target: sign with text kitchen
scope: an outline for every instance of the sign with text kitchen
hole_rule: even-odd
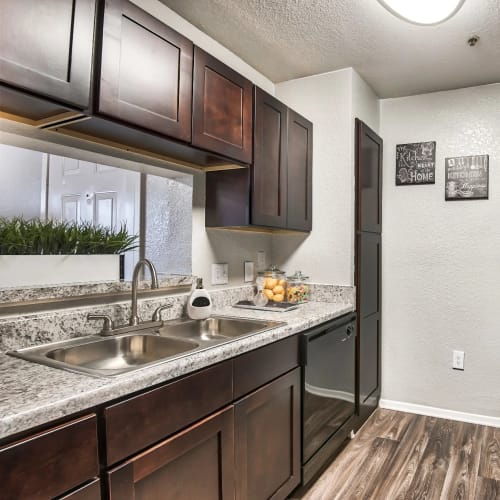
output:
[[[435,165],[436,141],[427,142],[404,144],[400,144],[396,146],[396,185],[408,185],[435,184]]]
[[[445,200],[451,200],[476,199],[488,199],[488,195],[489,155],[474,155],[476,156],[457,157],[445,159]]]

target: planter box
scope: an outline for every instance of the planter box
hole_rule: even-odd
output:
[[[0,255],[0,288],[11,287],[49,285],[90,282],[109,281],[118,281],[120,277],[119,266],[120,256],[115,254],[107,255]]]

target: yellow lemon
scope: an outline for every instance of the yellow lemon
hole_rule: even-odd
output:
[[[278,283],[278,280],[273,278],[267,278],[266,281],[265,288],[272,290]]]

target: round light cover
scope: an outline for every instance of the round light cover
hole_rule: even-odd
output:
[[[438,24],[448,19],[458,12],[465,0],[378,0],[385,8],[398,17],[415,24],[424,25],[433,25]]]

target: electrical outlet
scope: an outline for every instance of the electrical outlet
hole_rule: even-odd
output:
[[[212,264],[212,268],[211,285],[222,285],[228,283],[228,263],[219,263],[217,264]]]
[[[452,368],[458,370],[464,370],[464,351],[453,350]]]

